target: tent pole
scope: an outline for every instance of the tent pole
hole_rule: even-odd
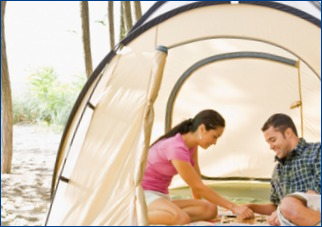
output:
[[[304,135],[304,125],[303,118],[304,120],[303,111],[303,106],[302,89],[301,75],[300,68],[300,61],[297,61],[296,66],[298,73],[298,87],[300,102],[300,109],[301,125],[301,137],[305,136]]]
[[[148,225],[147,212],[147,207],[145,201],[143,189],[141,186],[141,182],[143,177],[147,159],[148,150],[149,150],[152,127],[154,119],[154,110],[153,105],[158,95],[160,88],[163,75],[163,72],[167,57],[168,52],[168,48],[164,46],[158,46],[155,53],[153,65],[151,75],[151,80],[147,95],[146,105],[144,113],[143,132],[144,130],[144,145],[140,160],[138,160],[140,164],[135,168],[134,173],[136,187],[136,194],[137,198],[136,203],[137,216],[138,220],[137,221],[138,225]]]

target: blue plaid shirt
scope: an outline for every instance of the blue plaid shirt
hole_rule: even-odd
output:
[[[302,138],[300,138],[299,142],[295,149],[290,152],[283,160],[279,160],[279,162],[275,167],[271,181],[271,195],[270,199],[273,204],[279,204],[282,198],[288,194],[296,192],[305,192],[308,190],[313,190],[321,194],[321,143],[308,143]]]

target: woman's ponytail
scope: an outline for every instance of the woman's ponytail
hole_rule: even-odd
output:
[[[192,119],[191,118],[180,123],[174,127],[168,132],[164,135],[157,139],[151,146],[163,139],[168,138],[174,136],[178,133],[183,134],[185,134],[189,132],[195,132],[199,126],[199,125],[204,124],[206,128],[206,130],[215,129],[218,127],[225,127],[225,121],[223,117],[217,112],[213,110],[204,110],[200,112]]]
[[[164,135],[157,139],[151,146],[163,139],[171,137],[177,134],[177,133],[184,134],[185,134],[191,131],[193,125],[193,121],[191,118],[187,120],[185,120],[174,127],[168,132]]]

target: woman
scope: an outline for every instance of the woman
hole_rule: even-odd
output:
[[[202,182],[198,162],[198,158],[197,147],[199,146],[205,149],[211,145],[216,143],[217,139],[222,135],[225,125],[225,121],[221,115],[213,110],[204,110],[199,113],[192,119],[186,120],[179,124],[152,144],[149,151],[146,168],[143,176],[142,184],[148,209],[148,218],[149,224],[181,225],[200,220],[208,220],[214,218],[217,214],[217,205],[230,210],[242,219],[252,217],[253,213],[247,206],[239,206],[225,199]],[[190,187],[194,199],[184,200],[170,200],[168,193],[168,187],[170,184],[173,176],[178,173]]]

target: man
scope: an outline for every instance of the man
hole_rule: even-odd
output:
[[[272,225],[320,225],[321,208],[321,153],[321,143],[307,143],[303,138],[299,138],[297,132],[296,128],[291,118],[284,114],[274,114],[267,120],[262,129],[266,141],[270,147],[276,154],[275,159],[278,162],[274,170],[271,182],[271,194],[270,199],[272,203],[268,204],[248,204],[247,206],[257,213],[269,215],[268,222]]]

